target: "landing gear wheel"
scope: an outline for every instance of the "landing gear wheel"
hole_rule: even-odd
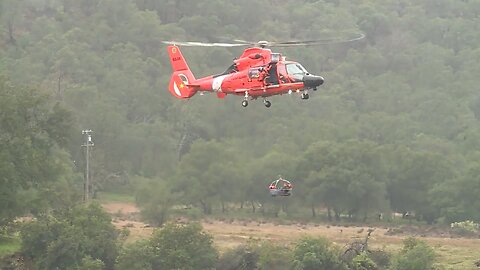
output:
[[[267,108],[271,107],[271,102],[267,100],[264,100],[264,104]]]
[[[248,105],[248,101],[247,100],[243,100],[242,102],[242,106],[245,107],[249,106]]]
[[[309,94],[307,93],[302,93],[301,95],[301,99],[306,99],[304,100],[309,99]]]

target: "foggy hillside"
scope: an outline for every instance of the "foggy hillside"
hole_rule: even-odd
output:
[[[52,131],[51,140],[57,145],[53,151],[66,169],[54,177],[69,179],[81,190],[84,162],[82,129],[92,129],[95,145],[92,154],[93,191],[113,191],[134,194],[137,186],[150,181],[167,188],[167,194],[181,193],[181,203],[193,205],[208,213],[226,203],[264,202],[268,182],[281,175],[295,182],[294,207],[307,207],[315,215],[315,207],[326,207],[332,215],[347,214],[354,217],[365,218],[380,211],[416,212],[421,219],[432,222],[442,217],[449,221],[469,219],[479,220],[479,192],[480,100],[478,75],[480,71],[479,26],[480,3],[476,1],[397,1],[261,1],[204,1],[94,0],[84,1],[62,0],[2,0],[1,5],[0,72],[5,85],[27,85],[48,96],[50,106],[58,102],[58,118],[65,120],[64,126],[52,120],[39,129],[62,131],[62,143]],[[301,100],[297,94],[271,97],[272,107],[267,110],[260,101],[253,101],[247,109],[241,106],[241,97],[228,96],[223,100],[213,95],[195,96],[188,100],[177,100],[167,91],[171,70],[163,40],[210,42],[235,39],[280,41],[314,39],[346,32],[365,33],[366,39],[351,43],[310,47],[272,48],[290,59],[300,62],[312,73],[322,75],[327,81],[307,100]],[[243,48],[207,48],[185,47],[181,49],[196,77],[220,73],[242,52]]]
[[[269,0],[259,1],[203,0],[0,0],[0,269],[138,270],[143,269],[336,269],[463,269],[479,265],[477,244],[480,228],[480,0]],[[172,71],[165,41],[234,42],[240,40],[282,42],[341,37],[354,33],[366,36],[353,42],[300,47],[270,48],[290,60],[299,61],[310,73],[323,76],[326,82],[305,101],[296,93],[270,97],[272,108],[266,108],[260,98],[244,108],[241,104],[243,97],[228,95],[224,100],[210,93],[177,100],[168,90]],[[222,73],[246,47],[180,47],[196,78]],[[276,226],[287,221],[296,223],[282,233],[271,227],[278,235],[265,233],[252,236],[249,221],[263,227],[267,220]],[[269,184],[280,176],[292,182],[291,196],[270,197]],[[401,245],[400,238],[410,234],[393,226],[408,223],[429,229],[410,233],[424,237],[444,237],[443,242],[408,238]],[[218,245],[218,235],[210,235],[197,223],[182,224],[185,220],[215,223],[227,232],[219,233],[228,249]],[[335,227],[339,225],[377,226],[375,245],[384,247],[374,250],[366,244],[375,229]],[[118,200],[134,210],[128,213],[107,211],[106,203]],[[234,220],[244,219],[239,227],[250,231],[242,234],[228,231]],[[312,234],[299,239],[299,233],[314,232],[339,238],[315,238]],[[400,230],[400,236],[385,235]],[[313,222],[312,227],[297,222]],[[235,247],[234,240],[244,242]]]

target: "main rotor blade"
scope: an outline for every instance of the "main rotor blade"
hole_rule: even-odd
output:
[[[245,46],[248,44],[234,43],[217,43],[197,42],[193,42],[189,41],[185,42],[169,41],[162,41],[162,43],[172,45],[188,46],[207,47],[234,47]]]
[[[302,46],[306,46],[323,45],[332,44],[347,43],[356,41],[365,38],[365,35],[360,33],[361,34],[357,34],[355,37],[345,38],[329,38],[312,40],[298,41],[293,41],[275,42],[271,42],[266,46],[275,47],[285,47]]]
[[[240,39],[235,39],[232,41],[242,43],[246,45],[256,45],[257,43],[258,42],[253,42]]]
[[[300,40],[290,41],[270,42],[266,41],[252,42],[244,40],[238,39],[234,39],[232,43],[216,42],[207,42],[185,41],[162,41],[162,43],[171,45],[175,45],[197,47],[243,47],[248,46],[271,47],[282,47],[305,46],[324,45],[329,44],[333,44],[346,43],[356,41],[365,38],[364,34],[359,33],[354,35],[356,36],[350,37],[341,37],[327,38],[311,40]]]

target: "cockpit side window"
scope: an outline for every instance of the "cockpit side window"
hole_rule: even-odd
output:
[[[304,78],[302,77],[308,72],[300,64],[296,63],[288,63],[290,64],[286,64],[286,69],[289,76],[293,81],[300,81]]]

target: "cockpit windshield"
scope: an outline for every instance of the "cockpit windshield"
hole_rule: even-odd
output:
[[[291,63],[286,65],[287,73],[291,75],[303,75],[307,73],[308,73],[304,67],[298,63]]]
[[[302,80],[303,76],[308,73],[304,67],[298,63],[288,63],[290,64],[286,64],[286,68],[287,72],[290,76],[292,78],[296,80]]]

